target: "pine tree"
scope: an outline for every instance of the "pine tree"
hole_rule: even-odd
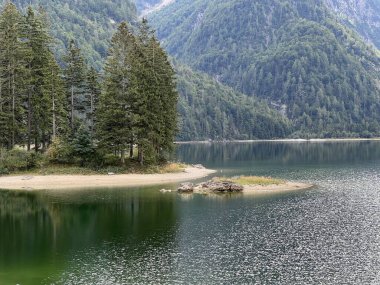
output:
[[[135,115],[134,109],[135,103],[133,99],[133,95],[136,88],[134,77],[132,74],[133,66],[133,61],[135,46],[135,39],[132,33],[129,29],[126,23],[122,23],[113,37],[111,41],[111,45],[108,58],[106,63],[105,70],[104,91],[100,98],[97,118],[98,123],[97,130],[100,145],[105,148],[110,148],[112,145],[114,149],[120,151],[123,164],[125,160],[125,150],[133,141],[133,134]]]
[[[95,115],[98,103],[101,90],[101,88],[99,80],[99,75],[96,70],[92,67],[91,67],[87,73],[86,78],[86,100],[89,104],[88,109],[86,112],[87,116],[88,121],[89,119],[90,132],[92,136],[94,135],[95,123]]]
[[[58,137],[66,137],[68,129],[67,106],[66,96],[64,83],[62,77],[62,71],[60,67],[56,61],[53,54],[50,54],[48,63],[44,69],[45,78],[43,88],[43,92],[45,100],[48,104],[45,115],[44,122],[46,122],[45,128],[48,129],[49,137],[52,140]]]
[[[24,38],[24,21],[22,16],[13,4],[7,3],[0,15],[0,133],[0,144],[9,148],[13,148],[16,143],[20,141],[23,133],[24,123],[23,125],[24,108],[22,103],[24,99],[25,92],[26,78],[27,47]]]
[[[79,118],[79,114],[81,110],[81,105],[80,104],[84,97],[85,87],[85,66],[83,57],[82,57],[80,48],[75,44],[74,40],[71,40],[69,44],[66,56],[64,58],[65,64],[64,77],[66,85],[67,90],[67,94],[69,109],[69,114],[70,128],[73,133],[74,127],[75,119]]]
[[[50,50],[50,47],[52,40],[49,35],[46,21],[45,21],[43,13],[38,15],[29,6],[26,17],[26,37],[29,50],[28,66],[27,109],[27,147],[29,151],[30,149],[32,137],[34,140],[35,150],[37,151],[41,141],[44,149],[49,136],[49,118],[47,115],[48,111],[51,107],[51,97],[44,94],[44,85],[49,84],[47,81],[51,79],[49,65],[52,59],[52,54]]]
[[[138,96],[145,101],[142,112],[144,120],[144,126],[141,130],[139,138],[142,143],[139,149],[139,159],[142,164],[144,160],[144,156],[153,162],[157,162],[158,159],[164,158],[165,153],[172,150],[174,137],[177,130],[177,109],[178,95],[175,82],[174,71],[165,52],[161,47],[150,28],[146,19],[142,20],[138,36],[140,48],[142,52],[141,71],[139,80],[142,92]]]

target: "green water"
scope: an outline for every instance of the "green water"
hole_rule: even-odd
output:
[[[175,185],[164,185],[146,188],[85,190],[81,191],[46,191],[31,193],[0,191],[0,284],[374,284],[380,284],[380,142],[363,142],[341,143],[256,143],[193,145],[183,145],[178,148],[177,159],[190,163],[200,163],[219,171],[217,175],[232,176],[242,174],[266,175],[314,183],[316,187],[307,191],[268,195],[240,196],[182,196],[175,193],[159,193],[160,188],[175,188]]]

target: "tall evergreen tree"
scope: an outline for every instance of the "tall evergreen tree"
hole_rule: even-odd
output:
[[[121,161],[125,162],[125,150],[133,141],[133,135],[135,115],[134,109],[135,103],[133,99],[133,95],[137,87],[133,74],[133,59],[136,46],[135,38],[126,23],[122,23],[115,34],[112,39],[108,57],[105,68],[104,92],[100,98],[99,107],[97,111],[98,116],[98,135],[101,146],[108,148],[112,146],[121,152]]]
[[[44,148],[48,138],[48,134],[50,130],[48,121],[47,111],[51,105],[51,97],[44,94],[44,85],[49,84],[47,81],[51,79],[49,67],[52,60],[52,54],[50,47],[52,40],[50,36],[49,36],[47,24],[44,18],[44,14],[36,14],[30,6],[29,6],[26,17],[26,34],[27,44],[29,48],[28,74],[27,107],[27,147],[29,151],[30,149],[32,138],[34,141],[35,148],[37,152],[41,141]]]
[[[96,70],[92,67],[88,70],[88,71],[86,75],[86,102],[88,102],[88,107],[86,112],[87,116],[87,118],[89,121],[89,126],[90,132],[92,136],[94,135],[95,123],[95,115],[98,103],[101,90],[101,88],[99,80],[99,75]]]
[[[24,40],[24,21],[22,16],[17,9],[12,3],[7,3],[0,15],[0,144],[9,148],[13,148],[16,143],[20,140],[23,133],[24,124],[23,123],[24,109],[22,105],[26,82],[27,46]]]
[[[68,103],[69,109],[69,115],[70,127],[72,132],[74,131],[74,127],[75,119],[79,118],[79,113],[81,108],[81,104],[80,104],[84,97],[85,87],[85,66],[83,57],[82,57],[80,48],[75,44],[74,40],[71,40],[68,47],[67,53],[64,58],[65,65],[64,76],[65,81],[67,90]]]

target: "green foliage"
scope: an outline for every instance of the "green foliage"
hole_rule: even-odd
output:
[[[233,139],[261,139],[282,138],[288,136],[291,132],[290,121],[278,112],[270,109],[265,103],[255,98],[250,97],[235,91],[231,88],[216,82],[206,75],[192,71],[191,69],[176,63],[175,68],[177,72],[177,83],[180,96],[178,108],[180,116],[180,129],[177,139],[182,140],[205,140],[210,139],[214,140]]]
[[[48,15],[48,22],[50,23],[52,36],[55,40],[56,47],[54,50],[57,57],[61,59],[66,52],[67,47],[69,46],[70,40],[75,39],[82,50],[87,61],[98,70],[102,69],[103,60],[107,54],[109,36],[115,31],[118,24],[123,21],[136,22],[136,9],[133,1],[129,0],[90,0],[86,1],[68,0],[60,1],[40,0],[13,0],[12,2],[24,12],[29,5],[31,5],[38,10],[42,6]],[[6,0],[0,0],[0,6],[7,2]]]
[[[24,150],[15,149],[8,151],[4,149],[0,149],[0,174],[7,174],[11,172],[28,170],[36,167],[41,163],[43,159],[41,154],[33,152],[29,152]]]
[[[95,154],[95,147],[92,140],[90,133],[85,127],[81,126],[77,132],[76,132],[72,141],[71,144],[72,151],[73,155],[79,158],[81,166],[83,166],[87,163],[91,161]]]
[[[374,136],[380,135],[380,100],[379,77],[380,60],[379,53],[368,46],[353,32],[340,24],[335,16],[328,11],[321,1],[272,0],[266,1],[231,0],[227,1],[181,0],[170,5],[151,16],[152,23],[158,30],[158,35],[171,55],[191,67],[204,72],[221,82],[247,95],[262,98],[271,106],[284,112],[292,124],[295,135],[326,136],[363,135],[365,131]]]
[[[97,134],[99,141],[99,146],[109,151],[120,151],[121,162],[125,164],[125,149],[132,150],[134,143],[138,146],[138,159],[141,164],[155,164],[168,152],[173,148],[173,142],[177,127],[177,114],[176,110],[178,95],[175,89],[174,72],[166,54],[160,46],[145,20],[143,20],[136,36],[125,22],[121,24],[112,39],[105,70],[104,92],[100,97],[97,113]]]
[[[47,158],[50,163],[55,163],[62,164],[72,163],[73,159],[73,149],[71,145],[65,140],[63,140],[59,138],[55,138],[49,146],[47,150],[46,155]]]

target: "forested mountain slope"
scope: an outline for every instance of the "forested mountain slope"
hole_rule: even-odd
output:
[[[378,48],[380,48],[380,0],[324,0],[327,6],[331,8],[334,13],[347,25],[355,29],[358,33],[362,35],[364,39],[372,43]]]
[[[264,1],[252,0],[230,0],[221,2],[216,0],[179,0],[151,16],[152,22],[169,53],[181,61],[196,69],[207,73],[216,79],[246,94],[263,98],[272,104],[286,105],[286,114],[293,124],[298,135],[327,136],[380,135],[380,127],[379,54],[364,43],[355,32],[339,24],[339,19],[332,15],[321,0],[289,1],[277,0]]]
[[[269,108],[267,104],[256,99],[237,92],[232,89],[217,82],[210,77],[201,73],[192,71],[191,69],[177,63],[175,66],[177,73],[178,90],[181,95],[179,99],[180,127],[181,131],[179,135],[178,139],[183,140],[200,140],[211,139],[215,140],[230,139],[264,139],[283,138],[289,136],[292,131],[290,122],[278,112]]]
[[[70,40],[74,38],[82,50],[84,55],[91,65],[93,65],[96,69],[100,70],[104,57],[106,56],[110,38],[119,23],[126,20],[130,22],[134,22],[136,18],[136,9],[133,0],[88,0],[84,1],[70,0],[55,1],[47,0],[15,0],[11,1],[24,11],[29,4],[35,7],[42,7],[47,12],[51,25],[52,35],[57,39],[55,48],[55,52],[60,58],[65,52],[65,48]],[[0,8],[8,1],[0,0]]]

